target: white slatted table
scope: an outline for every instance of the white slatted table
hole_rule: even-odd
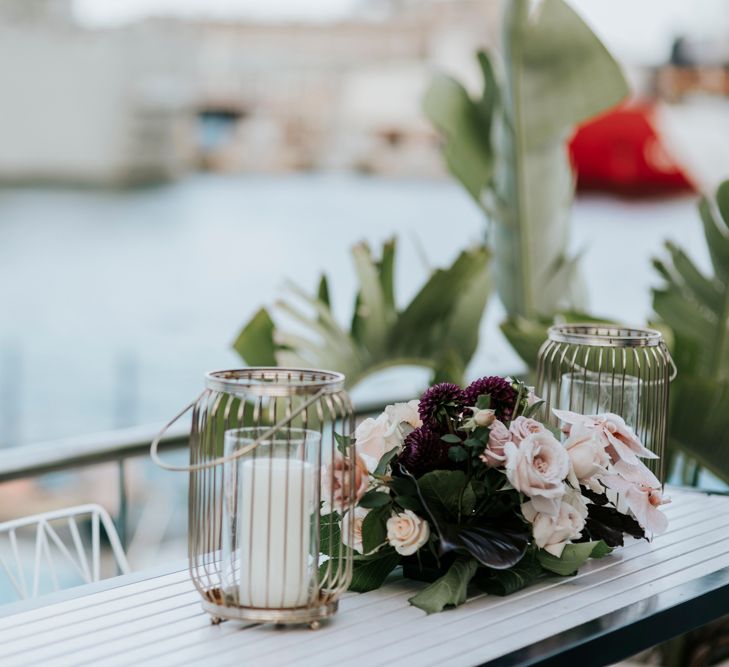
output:
[[[430,616],[408,605],[407,598],[422,585],[398,579],[379,590],[362,595],[350,594],[341,601],[339,614],[317,632],[302,628],[277,629],[271,626],[243,626],[229,622],[212,627],[185,570],[141,578],[138,574],[74,590],[73,597],[26,609],[27,603],[0,608],[0,666],[38,665],[57,667],[84,665],[123,666],[241,665],[346,666],[406,664],[451,666],[535,664],[568,664],[579,659],[583,665],[607,664],[729,613],[729,497],[672,490],[673,503],[665,508],[671,520],[670,531],[650,544],[635,541],[605,558],[588,563],[576,577],[549,579],[506,598],[478,595],[461,608]]]

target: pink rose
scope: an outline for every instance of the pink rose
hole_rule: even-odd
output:
[[[562,555],[565,546],[571,540],[579,538],[583,529],[588,512],[586,504],[579,492],[570,489],[561,500],[555,515],[538,512],[532,500],[522,504],[522,511],[526,520],[532,523],[532,530],[535,542],[538,547],[544,549],[558,558]]]
[[[594,479],[595,475],[607,473],[607,467],[609,460],[603,441],[596,432],[588,430],[581,432],[576,428],[574,432],[563,444],[571,463],[570,481],[576,489],[582,483],[598,493],[601,489]]]
[[[519,446],[512,442],[507,443],[504,448],[506,459],[506,475],[513,487],[530,498],[534,503],[535,511],[555,515],[559,508],[558,502],[565,493],[564,481],[569,472],[569,458],[563,446],[550,432],[546,432],[530,434],[522,440]]]
[[[519,416],[510,423],[509,430],[511,432],[512,440],[518,445],[526,436],[537,433],[542,433],[547,431],[543,424],[536,420],[522,416]]]
[[[503,467],[506,458],[504,452],[504,448],[506,444],[511,442],[511,434],[508,428],[499,420],[495,420],[490,427],[488,443],[484,451],[480,456],[481,460],[490,467]]]
[[[366,493],[369,483],[369,478],[366,465],[360,456],[356,456],[354,467],[349,460],[338,455],[331,464],[323,466],[321,481],[321,498],[324,503],[324,511],[328,513],[334,511],[342,511],[347,509],[350,503],[355,504]]]

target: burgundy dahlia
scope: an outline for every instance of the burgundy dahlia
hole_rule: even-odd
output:
[[[424,425],[412,431],[405,439],[402,451],[398,457],[398,461],[412,476],[419,477],[433,470],[451,468],[452,464],[448,457],[449,444],[443,441],[438,433]]]
[[[432,386],[424,393],[420,399],[418,408],[420,417],[424,424],[434,429],[441,429],[443,433],[449,430],[446,425],[447,419],[459,416],[466,404],[464,400],[464,392],[457,384],[443,382]]]
[[[478,397],[485,394],[490,395],[490,408],[494,410],[497,418],[502,421],[509,421],[512,417],[516,402],[517,394],[510,381],[500,376],[487,376],[474,381],[464,390],[465,406],[470,407],[476,405]]]

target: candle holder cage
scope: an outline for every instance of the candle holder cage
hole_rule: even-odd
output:
[[[646,446],[660,458],[645,462],[661,482],[665,481],[665,454],[670,383],[676,375],[676,368],[660,332],[650,329],[590,324],[563,324],[550,327],[547,339],[539,351],[535,392],[545,401],[545,414],[554,426],[559,425],[552,409],[568,410],[584,414],[596,414],[611,412],[621,416]]]
[[[191,578],[203,599],[202,605],[216,623],[223,619],[280,623],[308,623],[312,628],[336,611],[339,597],[348,588],[352,575],[352,551],[340,547],[331,511],[345,512],[354,508],[357,469],[354,448],[348,446],[354,429],[353,407],[344,387],[344,375],[335,372],[289,368],[248,368],[207,373],[204,392],[165,426],[152,444],[151,457],[161,468],[189,472],[189,564]],[[156,450],[165,431],[188,411],[192,411],[189,465],[179,466],[162,462]]]

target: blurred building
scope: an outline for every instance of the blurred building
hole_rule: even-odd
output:
[[[498,0],[434,0],[417,3],[385,3],[385,16],[322,24],[300,23],[218,22],[157,17],[114,29],[87,29],[75,22],[71,0],[0,0],[0,83],[4,100],[0,120],[0,181],[7,182],[39,181],[102,184],[126,184],[172,178],[193,168],[233,171],[350,168],[394,174],[425,175],[441,171],[434,133],[420,112],[420,99],[431,74],[438,67],[478,84],[473,51],[494,41]]]

